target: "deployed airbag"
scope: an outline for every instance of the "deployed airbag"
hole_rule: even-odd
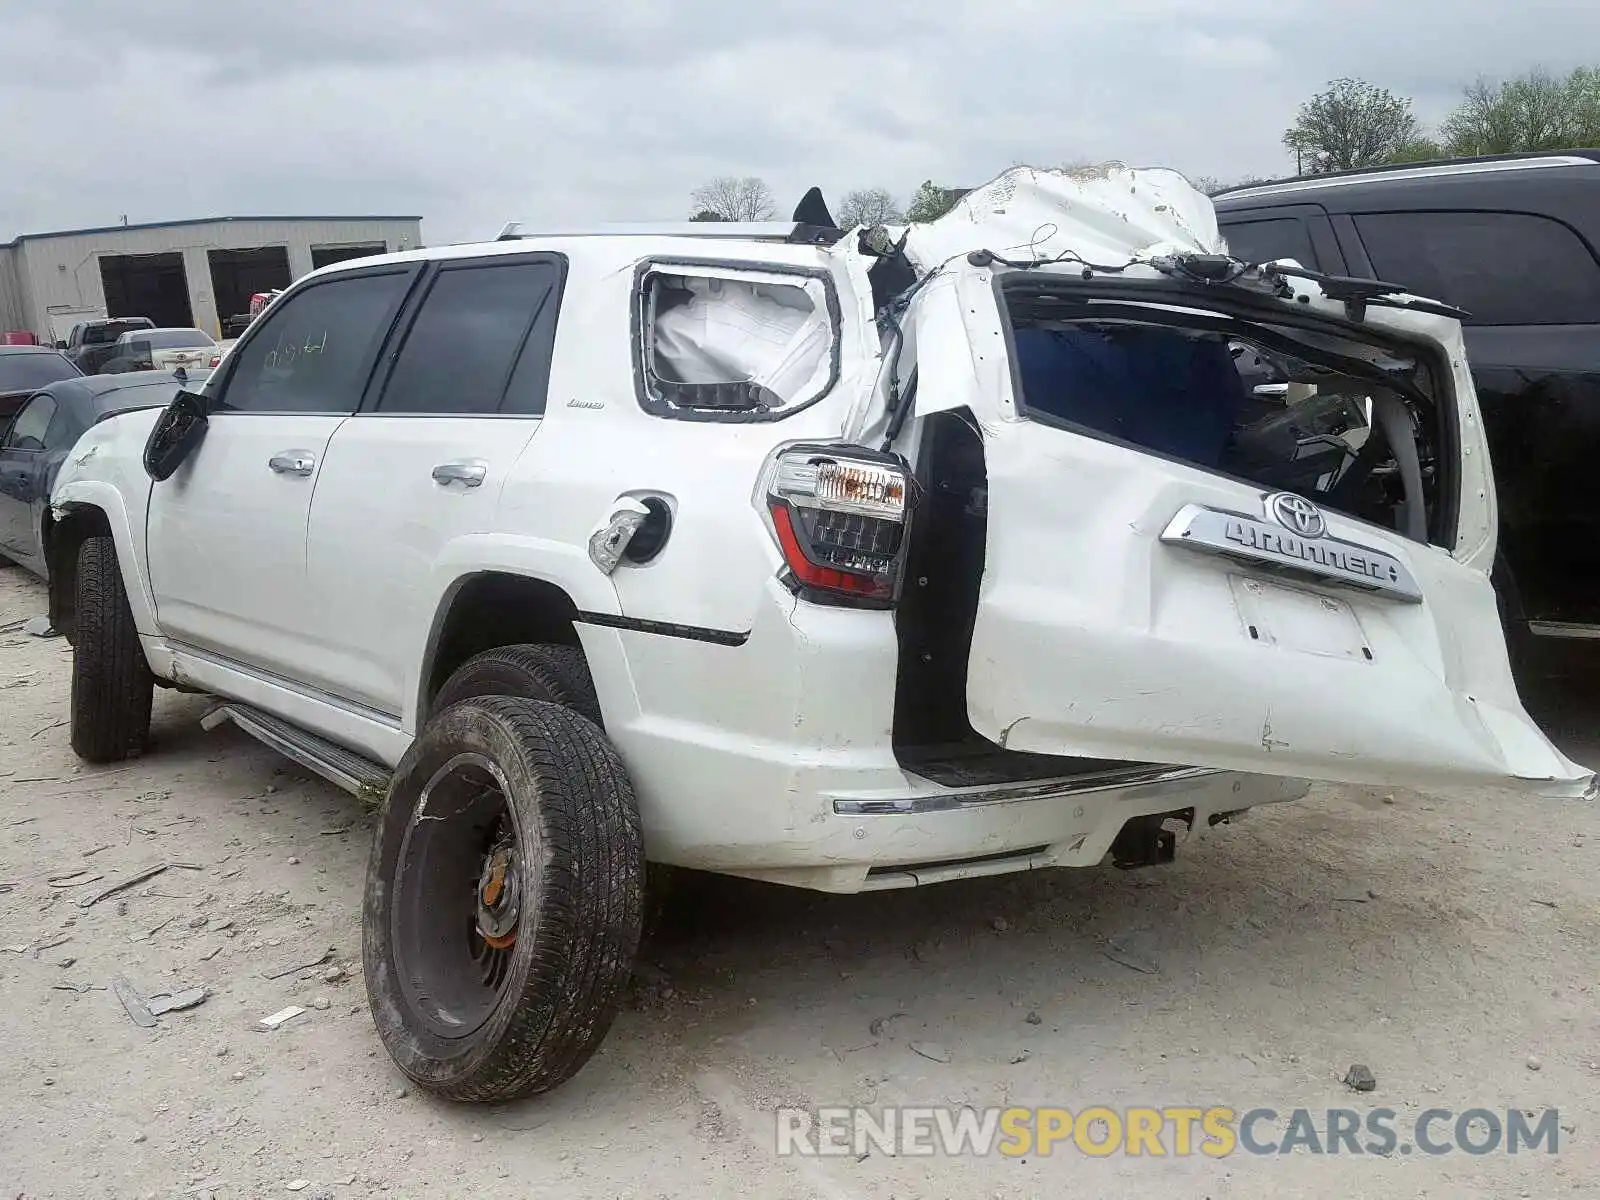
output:
[[[709,403],[718,394],[750,397],[760,407],[781,408],[813,398],[826,387],[830,375],[833,329],[817,285],[691,275],[655,277],[651,339],[654,374],[671,389],[679,403]],[[734,392],[724,388],[732,383],[750,385]]]

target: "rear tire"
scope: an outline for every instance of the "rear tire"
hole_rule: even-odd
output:
[[[465,700],[489,696],[515,696],[550,702],[571,709],[604,728],[597,695],[582,651],[575,647],[544,644],[525,644],[500,647],[480,653],[462,664],[449,678],[432,703],[435,712]]]
[[[603,729],[602,711],[583,652],[575,647],[552,644],[516,644],[487,650],[466,661],[451,675],[435,699],[432,710],[436,712],[461,701],[494,695],[515,696],[558,704],[584,716]],[[642,942],[652,942],[665,922],[679,869],[653,862],[648,866],[644,886]]]
[[[595,724],[552,702],[488,695],[439,709],[402,760],[382,809],[367,878],[363,918],[363,958],[369,999],[379,1035],[399,1068],[420,1086],[454,1101],[504,1103],[555,1088],[578,1072],[597,1049],[615,1016],[630,977],[641,933],[644,858],[637,805],[625,768]]]
[[[148,743],[154,682],[136,630],[112,536],[96,535],[85,539],[78,550],[71,692],[71,747],[80,758],[96,764],[118,762],[143,751]]]

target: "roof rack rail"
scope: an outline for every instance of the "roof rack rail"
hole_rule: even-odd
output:
[[[1444,158],[1405,163],[1385,164],[1319,174],[1307,174],[1235,185],[1214,193],[1213,199],[1347,186],[1387,179],[1411,179],[1560,167],[1600,165],[1600,150],[1588,148],[1565,150]]]
[[[561,238],[621,236],[683,237],[705,239],[736,240],[815,245],[831,245],[843,236],[842,231],[794,222],[720,222],[634,223],[590,226],[582,228],[531,228],[520,222],[513,221],[506,224],[495,240],[506,241],[534,238]]]

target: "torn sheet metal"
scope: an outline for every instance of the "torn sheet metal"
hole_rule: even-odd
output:
[[[1015,167],[963,197],[948,214],[934,221],[910,226],[905,253],[919,270],[926,271],[951,258],[976,249],[988,249],[1004,257],[1051,259],[1069,253],[1093,263],[1111,266],[1181,252],[1226,253],[1211,200],[1179,172],[1167,169],[1136,169],[1112,164],[1079,170],[1049,170],[1030,167]]]

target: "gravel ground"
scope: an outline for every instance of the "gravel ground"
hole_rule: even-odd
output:
[[[1183,846],[1175,866],[1147,872],[1065,871],[861,897],[828,897],[724,880],[694,880],[645,954],[633,996],[601,1052],[571,1085],[542,1100],[490,1110],[448,1106],[408,1088],[378,1046],[359,976],[359,900],[370,821],[358,804],[230,729],[202,733],[203,699],[158,693],[154,752],[114,769],[80,768],[66,743],[67,646],[13,632],[0,635],[0,886],[0,982],[0,1196],[11,1197],[803,1197],[1499,1197],[1600,1195],[1599,836],[1591,832],[1592,806],[1486,794],[1438,796],[1325,788]],[[775,1107],[846,1105],[1226,1106],[1280,1110],[1388,1106],[1405,1122],[1427,1108],[1560,1109],[1559,1153],[1090,1158],[1069,1147],[1046,1158],[775,1157]],[[207,988],[201,1005],[137,1026],[109,989],[119,976],[147,997]],[[44,610],[43,587],[15,570],[0,572],[0,627]],[[1600,763],[1585,707],[1562,704],[1557,733],[1571,754]],[[83,900],[159,862],[169,869],[86,908]],[[1340,1082],[1354,1062],[1373,1069],[1377,1090],[1358,1096]],[[269,1034],[251,1025],[292,1004],[308,1010]]]

